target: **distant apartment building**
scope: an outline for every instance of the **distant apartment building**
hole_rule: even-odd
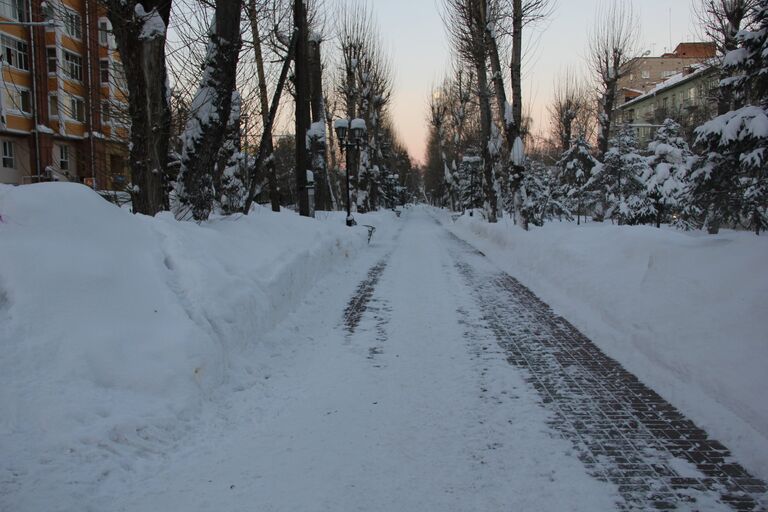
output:
[[[0,0],[0,38],[2,46],[0,61],[0,139],[2,145],[2,160],[0,164],[0,183],[21,184],[53,180],[82,182],[96,189],[119,190],[127,183],[127,167],[129,124],[126,120],[126,96],[121,63],[111,31],[111,26],[102,7],[94,0]],[[28,26],[28,22],[44,22],[56,20],[53,26]]]
[[[621,106],[625,102],[630,101],[648,92],[658,84],[679,73],[697,63],[714,58],[716,54],[716,48],[714,43],[700,42],[686,42],[678,44],[673,52],[664,54],[658,57],[643,56],[634,59],[626,65],[624,74],[618,82],[619,96],[617,106]]]
[[[686,68],[681,72],[671,76],[647,92],[619,106],[620,113],[619,124],[629,124],[636,127],[639,141],[643,145],[652,138],[657,128],[666,118],[670,118],[681,124],[687,137],[691,141],[694,128],[713,116],[716,112],[717,90],[719,79],[719,68],[711,63],[697,63]]]

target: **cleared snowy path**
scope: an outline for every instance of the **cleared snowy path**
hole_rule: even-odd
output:
[[[737,502],[756,510],[760,481],[718,479],[703,472],[697,461],[674,459],[690,446],[673,453],[657,431],[639,425],[625,407],[648,398],[667,412],[670,407],[636,382],[632,398],[603,385],[628,379],[590,344],[510,278],[496,269],[481,255],[440,227],[424,210],[416,210],[402,217],[403,229],[397,237],[374,246],[367,260],[358,262],[347,275],[328,278],[310,300],[266,340],[263,361],[255,364],[254,383],[227,396],[184,441],[184,447],[135,467],[128,478],[106,478],[91,501],[94,510],[425,511],[580,510],[649,509],[654,503],[684,510],[728,510],[723,495],[740,498]],[[727,453],[716,443],[706,440],[724,461],[708,461],[725,471]],[[555,340],[567,335],[572,343],[567,362]],[[595,358],[603,374],[580,363]],[[622,480],[625,471],[635,471],[639,482]],[[701,433],[686,423],[679,432]],[[754,488],[726,488],[752,482]],[[605,408],[622,412],[611,417]]]

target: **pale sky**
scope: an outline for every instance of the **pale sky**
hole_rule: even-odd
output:
[[[441,0],[374,0],[373,7],[385,45],[390,49],[395,71],[395,91],[392,109],[393,119],[399,133],[415,160],[423,162],[427,131],[427,100],[431,87],[439,82],[450,63],[449,49],[440,14]],[[546,109],[556,76],[563,67],[570,66],[586,73],[585,57],[589,29],[592,23],[598,0],[557,0],[555,11],[547,23],[536,29],[540,34],[529,30],[526,38],[539,38],[538,49],[527,57],[523,102],[530,103],[535,133],[546,128]],[[670,45],[670,26],[672,50],[678,42],[695,40],[695,25],[692,19],[691,0],[636,0],[634,6],[639,15],[644,50],[650,50],[652,55],[661,55]]]

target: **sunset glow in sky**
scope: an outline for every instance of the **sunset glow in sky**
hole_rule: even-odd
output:
[[[423,163],[427,133],[427,99],[432,86],[440,82],[451,61],[450,51],[440,15],[442,0],[374,0],[372,4],[385,47],[390,50],[395,70],[395,86],[392,116],[397,130],[415,160]],[[585,58],[589,30],[594,18],[598,0],[557,0],[553,15],[547,22],[528,31],[525,36],[529,42],[539,41],[528,54],[524,72],[524,99],[534,119],[534,133],[546,130],[548,122],[546,112],[554,82],[560,70],[568,66],[580,72],[587,73]],[[672,50],[679,42],[697,40],[690,0],[643,0],[633,2],[639,16],[644,51],[649,50],[652,55],[661,55],[671,44]]]

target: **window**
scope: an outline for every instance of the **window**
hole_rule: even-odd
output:
[[[68,78],[73,80],[82,81],[82,57],[64,50],[64,75]]]
[[[100,60],[100,80],[102,84],[108,84],[110,80],[110,67],[109,60],[103,59],[105,60]]]
[[[70,117],[75,120],[82,122],[85,120],[85,105],[83,100],[74,96],[70,96]]]
[[[103,46],[108,46],[109,42],[109,35],[110,31],[108,22],[106,20],[102,20],[98,22],[99,38],[99,44]]]
[[[107,100],[103,100],[101,103],[102,110],[101,113],[102,120],[102,124],[111,124],[112,117],[111,112],[111,103]]]
[[[56,48],[50,47],[46,49],[47,61],[47,67],[48,73],[56,73],[58,65],[58,60]]]
[[[49,96],[49,115],[52,117],[58,117],[59,113],[58,103],[58,99],[56,95],[54,94],[53,94]]]
[[[8,168],[12,169],[15,168],[14,147],[14,143],[10,141],[3,141],[2,146],[3,153],[2,156],[2,165],[4,168]]]
[[[641,74],[642,78],[645,79],[649,79],[650,77],[650,72],[646,70],[643,70]]]
[[[677,74],[678,72],[674,70],[670,70],[672,71],[663,71],[661,76],[663,77],[661,78],[668,78]]]
[[[13,20],[23,22],[27,22],[27,9],[24,0],[0,0],[0,16]]]
[[[63,14],[63,24],[65,33],[71,37],[77,39],[82,39],[82,23],[80,14],[74,11],[68,9],[64,9]]]
[[[63,145],[59,145],[59,166],[60,170],[65,171],[69,170],[70,164],[69,146]]]
[[[24,70],[29,70],[28,52],[28,48],[26,43],[3,34],[0,38],[2,47],[4,61],[11,66]]]
[[[4,103],[9,110],[26,114],[31,114],[31,95],[29,90],[16,87],[10,84],[6,84],[3,90]]]

